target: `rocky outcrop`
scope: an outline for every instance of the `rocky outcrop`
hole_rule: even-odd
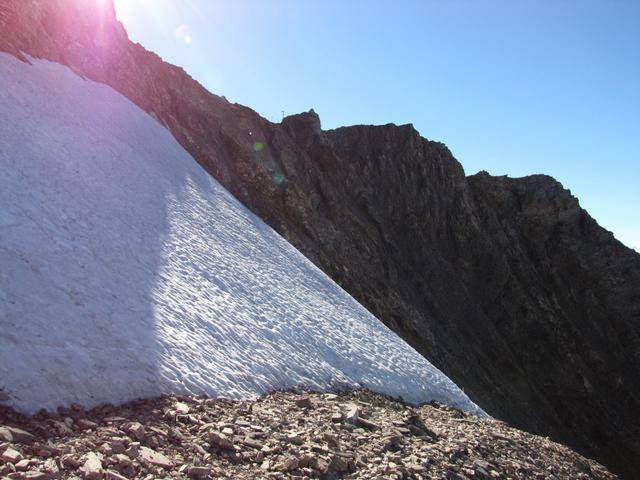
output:
[[[365,391],[334,394],[275,393],[251,402],[233,402],[196,397],[168,397],[140,401],[118,407],[104,406],[86,412],[78,407],[26,418],[0,408],[0,424],[10,422],[35,432],[32,444],[0,443],[0,476],[14,480],[68,478],[120,480],[130,478],[231,478],[239,480],[264,479],[407,479],[487,480],[507,478],[552,480],[563,479],[592,479],[613,480],[617,477],[599,465],[546,438],[539,437],[514,429],[499,421],[479,418],[436,403],[417,408]]]
[[[63,63],[87,78],[111,85],[167,126],[182,145],[230,191],[449,376],[489,413],[529,431],[550,436],[634,478],[640,474],[640,255],[617,242],[610,233],[599,227],[560,184],[545,175],[516,179],[479,174],[466,178],[463,169],[444,145],[423,139],[411,125],[357,126],[322,132],[319,118],[313,111],[285,118],[279,125],[267,121],[251,110],[211,94],[181,70],[129,41],[109,2],[78,0],[0,0],[0,49],[27,60],[29,55]]]

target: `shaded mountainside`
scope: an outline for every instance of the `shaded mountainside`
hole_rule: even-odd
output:
[[[640,473],[640,255],[619,243],[581,208],[575,198],[551,177],[541,176],[513,179],[481,173],[467,178],[461,166],[443,144],[423,139],[410,125],[357,126],[322,132],[319,119],[313,111],[285,118],[281,124],[270,123],[251,110],[211,94],[182,71],[130,41],[108,2],[95,3],[84,0],[0,0],[0,48],[28,61],[24,54],[64,63],[83,76],[110,85],[158,119],[194,157],[232,193],[463,388],[485,411],[524,430],[549,436],[633,478]]]

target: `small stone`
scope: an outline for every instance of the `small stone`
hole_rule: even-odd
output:
[[[109,444],[105,442],[106,443],[101,444],[97,449],[99,452],[107,456],[108,456],[115,452],[113,452]]]
[[[334,413],[331,418],[332,423],[339,423],[341,422],[343,417],[342,413],[338,412],[339,413]]]
[[[117,424],[126,422],[127,420],[126,418],[118,416],[108,416],[110,417],[106,417],[102,420],[106,423],[111,424]]]
[[[418,464],[412,463],[410,463],[406,465],[406,468],[410,471],[414,473],[421,473],[425,471],[425,468],[422,466]]]
[[[483,479],[488,479],[492,478],[491,475],[488,470],[484,469],[483,467],[477,466],[474,471],[477,477]]]
[[[0,460],[2,460],[6,462],[14,463],[14,464],[22,460],[22,455],[18,451],[13,449],[9,447],[0,455]]]
[[[135,443],[131,443],[127,449],[125,450],[125,454],[131,459],[136,459],[139,455],[139,444]]]
[[[409,425],[409,429],[411,433],[415,436],[422,437],[430,437],[435,439],[438,438],[438,434],[430,429],[425,427],[424,429],[418,427],[414,425]]]
[[[308,454],[304,454],[306,455],[302,455],[299,459],[299,466],[303,468],[305,467],[309,467],[315,465],[316,461],[316,457],[314,455]]]
[[[467,477],[461,474],[448,470],[445,475],[447,480],[469,480]]]
[[[369,420],[362,418],[358,418],[357,423],[357,425],[366,428],[370,430],[377,430],[381,429],[380,425],[377,424]],[[406,429],[402,429],[407,431],[407,433],[411,433]]]
[[[77,460],[73,455],[63,455],[61,459],[61,462],[64,467],[75,469],[81,466],[83,464]]]
[[[168,437],[177,442],[180,443],[184,441],[185,437],[181,430],[177,427],[173,427],[169,429],[168,433]]]
[[[330,469],[339,473],[343,473],[349,470],[349,462],[344,459],[340,456],[335,455],[331,460]]]
[[[287,435],[286,440],[290,443],[296,445],[302,445],[304,442],[303,438],[298,434],[291,434]]]
[[[159,448],[161,446],[158,437],[154,435],[155,436],[151,436],[147,441],[147,445],[152,448],[155,449]]]
[[[12,443],[23,443],[28,444],[32,443],[36,440],[35,436],[24,430],[15,427],[5,426],[0,426],[0,441],[4,441]]]
[[[357,425],[360,414],[360,410],[357,406],[353,405],[350,405],[345,416],[345,421],[346,421],[352,424]]]
[[[215,432],[211,432],[209,435],[209,440],[222,449],[228,450],[232,450],[234,446],[233,440],[221,433]]]
[[[112,470],[106,470],[105,473],[105,479],[108,480],[127,480],[127,478],[119,473]]]
[[[473,461],[473,465],[477,468],[481,468],[485,470],[489,470],[492,469],[492,465],[488,462],[480,459],[476,459]]]
[[[24,471],[28,469],[30,465],[30,461],[26,459],[23,459],[18,462],[15,465],[16,470],[20,471]]]
[[[402,443],[403,439],[403,437],[399,435],[388,435],[382,439],[380,444],[382,449],[385,450],[392,448],[397,447]]]
[[[31,471],[24,473],[22,477],[25,480],[49,480],[49,475],[43,472],[37,471]]]
[[[324,432],[322,435],[323,440],[330,444],[337,445],[339,444],[337,437],[333,434],[329,432]]]
[[[143,425],[137,422],[135,422],[132,424],[127,428],[127,432],[133,435],[137,440],[141,441],[145,439],[146,433],[145,429]]]
[[[43,468],[44,472],[48,474],[50,478],[57,478],[57,475],[58,477],[60,471],[57,462],[52,458],[45,460]]]
[[[242,441],[243,444],[249,447],[254,448],[259,450],[263,448],[264,445],[260,442],[250,437],[245,437]]]
[[[47,458],[48,458],[54,455],[54,453],[46,446],[42,446],[42,445],[35,449],[35,455],[40,457]]]
[[[195,444],[194,446],[193,444],[193,449],[197,452],[204,457],[204,456],[209,455],[207,451],[200,445],[199,444]]]
[[[211,473],[211,467],[192,466],[188,468],[187,475],[192,478],[203,478],[209,476]]]
[[[116,440],[112,440],[112,441],[108,443],[109,448],[113,454],[119,454],[123,453],[127,450],[124,441]]]
[[[144,462],[164,468],[169,469],[173,467],[173,462],[169,458],[162,454],[142,445],[140,448],[140,452],[138,458]]]
[[[84,463],[80,469],[80,471],[83,475],[85,479],[90,480],[96,480],[102,478],[103,470],[101,458],[101,455],[91,452],[86,454]]]
[[[175,407],[176,412],[179,414],[186,415],[190,412],[190,408],[189,407],[186,403],[180,402],[176,402]]]
[[[79,429],[84,430],[92,430],[97,428],[98,424],[94,422],[90,421],[86,419],[79,419],[76,423],[76,425]]]
[[[326,476],[328,474],[330,465],[328,461],[327,461],[323,458],[317,458],[316,460],[316,464],[315,468],[322,476]]]
[[[123,467],[128,467],[132,465],[132,461],[127,455],[123,454],[117,454],[112,457],[112,458],[117,464],[122,466]]]
[[[313,405],[311,399],[308,397],[302,397],[295,400],[296,405],[301,408],[311,408]]]
[[[297,458],[292,456],[288,456],[283,462],[279,464],[274,467],[276,470],[283,472],[289,472],[298,468],[299,464],[299,462]]]

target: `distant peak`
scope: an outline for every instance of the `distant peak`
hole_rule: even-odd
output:
[[[313,108],[306,112],[302,112],[295,114],[289,115],[283,118],[283,123],[293,121],[311,121],[316,122],[320,125],[320,119],[318,115]]]
[[[282,120],[282,125],[294,136],[308,136],[319,135],[322,131],[320,118],[313,108],[306,112],[304,112],[287,116]]]

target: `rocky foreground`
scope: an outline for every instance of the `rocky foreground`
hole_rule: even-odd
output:
[[[616,479],[605,468],[548,439],[516,430],[499,421],[474,417],[455,409],[435,403],[418,408],[366,391],[339,394],[274,393],[255,401],[238,402],[190,397],[168,397],[134,402],[120,407],[102,406],[87,412],[78,406],[53,413],[42,412],[30,419],[6,408],[0,412],[0,466],[1,478],[41,480],[59,478],[109,479],[200,478],[252,479],[256,478],[435,479],[459,480],[472,479]]]

